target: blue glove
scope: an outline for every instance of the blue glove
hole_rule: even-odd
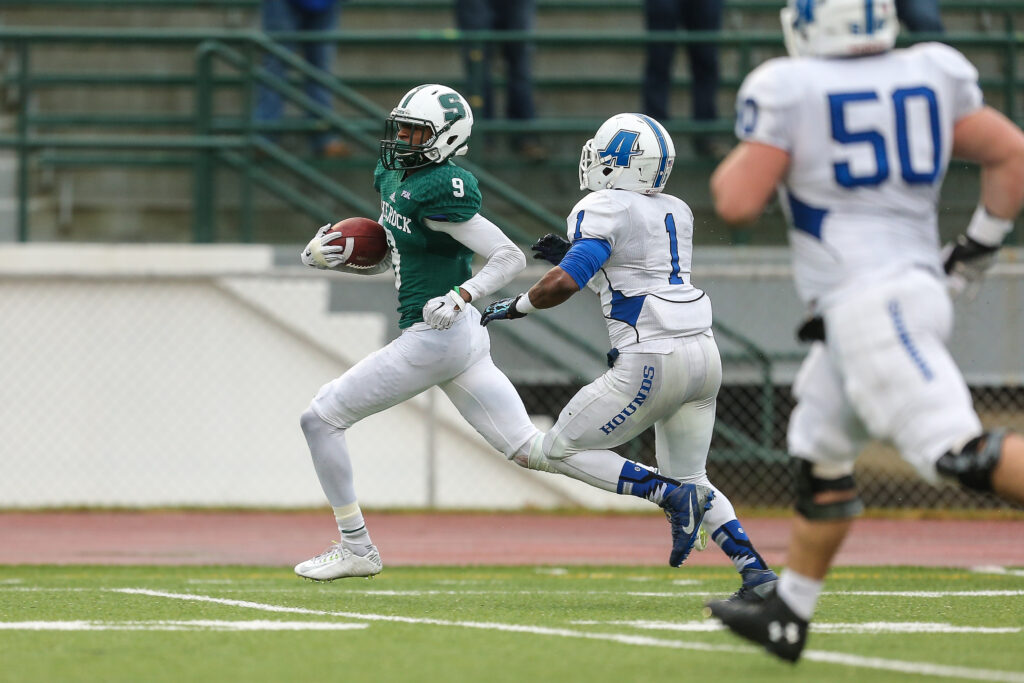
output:
[[[524,294],[520,294],[514,297],[506,298],[497,300],[489,304],[483,311],[480,324],[486,326],[490,321],[497,320],[506,319],[510,320],[524,317],[527,315],[516,310],[515,305]]]
[[[548,233],[533,244],[530,249],[534,252],[533,259],[544,259],[554,265],[558,265],[560,263],[571,246],[570,242],[564,238],[554,233]]]

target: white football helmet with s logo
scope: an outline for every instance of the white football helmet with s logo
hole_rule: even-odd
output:
[[[405,94],[386,120],[384,138],[380,143],[380,159],[385,168],[390,170],[419,168],[433,164],[439,164],[454,156],[464,155],[468,150],[467,143],[471,133],[473,122],[472,110],[466,100],[452,88],[437,84],[425,84],[416,87]],[[428,131],[422,140],[399,140],[400,128],[414,128],[421,127]]]
[[[824,57],[852,56],[882,52],[890,49],[894,46],[899,29],[894,0],[788,0],[787,7],[781,10],[780,17],[788,53],[794,57],[803,56]]]
[[[583,145],[579,168],[580,189],[595,191],[606,189],[623,189],[648,194],[660,193],[664,188],[672,169],[675,155],[674,145],[670,136],[661,124],[649,116],[633,113],[622,113],[612,117],[602,124],[593,138]]]

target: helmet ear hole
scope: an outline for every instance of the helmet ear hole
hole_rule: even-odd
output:
[[[610,175],[613,171],[614,170],[610,167],[607,166],[603,167],[601,173],[605,176],[606,176]]]
[[[446,144],[451,145],[455,144],[458,140],[458,136],[456,135],[451,135],[453,136],[449,136],[446,140]]]

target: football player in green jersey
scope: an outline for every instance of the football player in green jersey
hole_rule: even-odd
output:
[[[359,268],[347,265],[343,247],[332,244],[338,236],[321,227],[301,255],[304,265],[366,274],[394,270],[402,335],[321,388],[300,420],[320,482],[335,514],[342,541],[295,567],[296,574],[316,581],[378,574],[382,568],[380,556],[367,531],[356,497],[345,431],[360,420],[406,400],[435,385],[441,388],[460,412],[489,444],[522,467],[530,467],[530,452],[541,433],[533,426],[513,385],[491,360],[489,338],[478,311],[468,303],[496,292],[525,267],[525,255],[493,223],[480,215],[481,197],[475,176],[450,161],[466,152],[473,121],[471,109],[459,93],[441,84],[419,85],[404,96],[388,118],[373,182],[381,197],[380,222],[387,232],[390,254],[377,266]],[[583,458],[571,468],[552,470],[607,490],[647,498],[666,508],[672,530],[674,554],[678,554],[692,534],[685,530],[691,515],[684,496],[660,495],[681,484],[611,453],[609,460],[591,464]],[[620,486],[618,473],[625,467],[642,486]],[[474,252],[487,260],[475,276],[470,266]]]
[[[442,389],[460,412],[491,445],[509,458],[526,449],[538,433],[512,384],[491,360],[489,339],[476,309],[466,303],[497,291],[526,266],[525,255],[495,224],[480,215],[481,196],[475,176],[451,162],[452,157],[466,154],[473,121],[471,109],[459,93],[441,84],[419,85],[404,96],[388,118],[373,182],[381,201],[380,223],[386,230],[391,253],[378,265],[363,269],[345,265],[341,247],[332,245],[337,236],[322,227],[301,255],[305,265],[358,273],[394,272],[402,335],[322,388],[302,416],[301,423],[319,479],[337,519],[342,541],[294,568],[299,576],[320,580],[373,575],[382,570],[381,559],[368,534],[356,496],[344,431],[360,420],[406,400],[435,385]],[[474,277],[470,263],[475,252],[487,260]]]

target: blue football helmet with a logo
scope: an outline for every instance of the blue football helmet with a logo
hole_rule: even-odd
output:
[[[649,194],[661,192],[664,188],[672,169],[675,155],[674,145],[670,136],[661,124],[649,116],[633,113],[616,114],[602,124],[593,138],[585,143],[582,150],[579,169],[580,188],[585,190],[620,189]]]

